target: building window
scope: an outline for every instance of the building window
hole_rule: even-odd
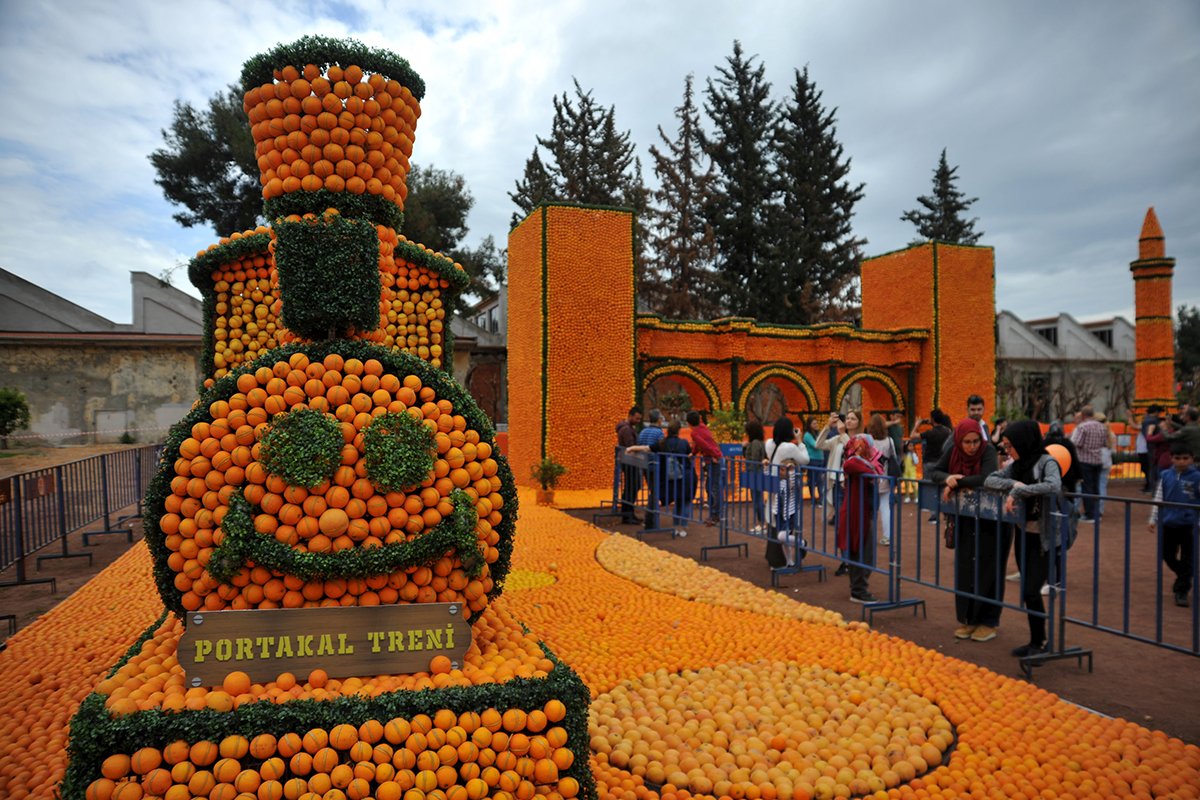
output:
[[[1111,349],[1113,346],[1113,333],[1111,329],[1099,329],[1097,330],[1091,330],[1092,334],[1098,339],[1107,347]]]
[[[1051,345],[1058,346],[1058,332],[1057,327],[1050,327],[1036,328],[1035,332],[1040,336],[1047,340]]]

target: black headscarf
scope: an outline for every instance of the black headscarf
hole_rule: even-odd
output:
[[[1023,483],[1032,483],[1034,468],[1040,456],[1045,453],[1044,443],[1040,428],[1037,422],[1030,420],[1020,420],[1009,424],[1002,435],[1016,451],[1018,457],[1013,466],[1013,477]]]

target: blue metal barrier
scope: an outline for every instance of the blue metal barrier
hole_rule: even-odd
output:
[[[68,534],[102,521],[104,529],[83,534],[84,545],[89,544],[89,536],[110,533],[124,533],[132,542],[132,527],[118,527],[141,514],[141,504],[146,485],[156,469],[162,447],[151,445],[103,454],[57,466],[23,473],[0,481],[0,571],[15,567],[15,578],[0,586],[49,583],[56,592],[55,578],[32,578],[27,573],[25,558],[56,542],[61,544],[60,552],[40,555],[37,559],[38,570],[45,560],[71,558],[93,558],[90,553],[69,550]],[[112,515],[129,506],[134,506],[135,514],[115,520]]]
[[[953,594],[959,603],[992,605],[1044,625],[1046,651],[1021,659],[1020,666],[1029,675],[1033,668],[1059,659],[1073,659],[1092,668],[1093,651],[1067,644],[1068,624],[1200,657],[1200,605],[1192,595],[1188,610],[1176,609],[1169,582],[1177,576],[1165,567],[1162,525],[1141,535],[1150,509],[1182,506],[1113,496],[1104,497],[1108,523],[1078,523],[1078,494],[1066,494],[1052,511],[1059,541],[1071,541],[1069,532],[1079,525],[1074,547],[1055,547],[1027,580],[1034,563],[1024,545],[1041,544],[1035,537],[1022,538],[1025,522],[1022,504],[1006,512],[1001,494],[984,491],[942,498],[941,487],[928,482],[880,476],[872,480],[886,491],[876,493],[888,515],[872,514],[875,527],[849,531],[854,546],[846,553],[837,546],[837,527],[845,505],[845,474],[818,467],[807,467],[808,491],[798,497],[799,513],[783,525],[794,565],[772,571],[772,586],[784,575],[824,569],[813,561],[825,559],[881,577],[887,582],[877,601],[863,605],[864,618],[901,607],[925,610],[923,598],[906,596],[914,587]],[[644,532],[675,530],[705,520],[710,486],[715,487],[720,514],[716,543],[702,548],[702,560],[713,550],[732,549],[741,557],[750,553],[744,541],[731,541],[731,535],[766,540],[780,497],[789,486],[778,473],[738,458],[725,458],[720,466],[704,465],[698,457],[663,454],[618,455],[614,460],[614,506],[623,463],[640,465],[636,509],[651,511],[643,521]],[[1200,582],[1200,529],[1191,527],[1191,590]],[[1153,625],[1134,625],[1130,611],[1138,606],[1153,609]],[[1121,577],[1104,584],[1100,565],[1116,561],[1122,565]],[[1006,597],[1007,572],[1014,561],[1020,578],[1017,595]],[[916,484],[916,515],[906,515],[901,500]],[[821,488],[820,500],[811,499],[813,480]],[[671,514],[670,525],[657,523],[658,514]],[[948,520],[955,520],[950,538],[953,549],[947,547]],[[867,493],[855,493],[863,504]]]

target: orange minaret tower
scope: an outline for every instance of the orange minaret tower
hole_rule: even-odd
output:
[[[1165,257],[1164,235],[1152,206],[1146,214],[1139,240],[1138,258],[1129,265],[1135,282],[1135,306],[1136,346],[1134,411],[1142,414],[1150,404],[1158,404],[1167,407],[1174,405],[1174,334],[1172,312],[1172,279],[1175,259]]]

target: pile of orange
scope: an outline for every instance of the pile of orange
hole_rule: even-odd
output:
[[[234,492],[239,489],[254,509],[254,530],[301,552],[328,553],[356,547],[373,548],[414,539],[452,515],[451,493],[465,491],[477,511],[476,534],[487,565],[496,563],[504,504],[498,465],[491,447],[446,398],[441,398],[416,375],[391,375],[377,359],[362,361],[331,354],[316,362],[301,352],[238,377],[234,393],[209,405],[209,421],[197,422],[176,452],[164,515],[158,521],[169,554],[167,562],[185,610],[360,605],[424,602],[462,602],[465,616],[484,608],[493,584],[486,565],[478,577],[470,577],[457,554],[448,554],[431,565],[357,579],[306,580],[248,564],[228,583],[219,582],[205,569],[225,534],[221,526]],[[340,464],[327,480],[311,488],[288,485],[282,477],[269,473],[260,460],[261,439],[275,415],[308,408],[331,415],[342,432]],[[367,473],[363,431],[379,414],[407,412],[434,432],[437,453],[434,468],[423,483],[409,491],[378,491]]]
[[[265,246],[260,252],[239,255],[213,269],[209,276],[213,299],[214,317],[210,322],[213,340],[212,377],[219,379],[242,364],[251,361],[285,341],[284,332],[278,321],[277,298],[277,282],[273,273],[273,262]],[[219,243],[199,253],[199,257],[229,243],[254,235],[270,233],[268,228],[261,226],[256,229],[221,239]]]
[[[473,625],[472,641],[461,668],[454,668],[445,656],[434,657],[426,671],[409,674],[335,678],[319,670],[305,677],[284,673],[266,683],[253,683],[244,672],[231,672],[220,687],[188,687],[176,654],[183,627],[176,615],[169,616],[115,674],[99,683],[95,690],[106,696],[105,706],[114,717],[152,709],[171,711],[210,709],[228,711],[249,703],[262,702],[284,703],[295,699],[328,700],[349,696],[376,697],[387,692],[456,686],[476,686],[500,683],[516,678],[545,678],[554,666],[538,645],[537,637],[523,630],[519,622],[508,613],[490,606]]]
[[[886,784],[893,779],[872,749],[880,745],[900,784],[864,796],[901,798],[972,797],[1009,798],[1073,797],[1200,797],[1200,749],[1129,721],[1089,713],[1029,684],[865,629],[800,621],[698,602],[644,588],[604,570],[595,560],[595,550],[609,535],[566,515],[527,503],[514,556],[516,569],[553,574],[558,580],[503,595],[480,617],[483,625],[511,614],[501,626],[513,642],[512,618],[519,619],[577,670],[595,697],[590,734],[595,745],[589,764],[604,800],[681,800],[701,794],[707,759],[749,771],[730,778],[729,796],[742,800],[782,800],[786,770],[809,756],[812,765],[795,771],[790,798],[848,796],[864,764]],[[15,637],[0,657],[0,680],[8,689],[0,698],[0,796],[51,798],[65,766],[66,723],[79,701],[157,612],[148,553],[139,545],[73,596]],[[287,798],[288,780],[303,778],[311,791],[315,773],[289,774],[290,757],[221,755],[222,744],[237,754],[242,744],[214,740],[218,758],[188,774],[213,773],[222,758],[238,760],[237,776],[268,766],[258,780]],[[97,783],[96,791],[139,782],[116,796],[138,796],[144,774]],[[438,788],[448,798],[483,789],[455,763],[462,789]],[[306,681],[311,697],[330,690],[331,680],[317,674]],[[341,696],[368,688],[370,680],[344,679],[336,689]],[[690,687],[708,671],[723,676],[693,696]],[[733,722],[736,734],[725,748],[717,735]],[[376,799],[383,783],[372,745]],[[946,753],[946,728],[941,714],[958,737]],[[234,675],[225,691],[246,689],[242,676]],[[430,671],[426,679],[435,687],[450,673]],[[143,752],[137,764],[154,772],[148,765],[155,757]],[[662,764],[662,785],[650,768],[652,760]],[[782,697],[797,682],[804,696]],[[353,762],[348,748],[336,766]],[[487,796],[503,796],[498,782]],[[943,753],[939,762],[926,744]]]
[[[0,653],[0,698],[0,797],[12,800],[29,797],[52,799],[67,767],[68,724],[81,703],[114,662],[129,648],[131,642],[162,613],[162,603],[153,588],[152,562],[146,547],[140,543],[121,556],[101,573],[7,641],[5,650]]]
[[[199,797],[221,800],[250,797],[262,800],[296,799],[309,796],[341,800],[481,800],[485,797],[560,800],[576,797],[581,787],[575,778],[561,774],[575,762],[575,754],[567,747],[566,708],[559,700],[550,700],[542,708],[470,711],[457,714],[444,709],[433,715],[417,714],[411,718],[371,719],[357,726],[342,723],[331,727],[252,736],[231,735],[218,741],[175,741],[161,748],[145,747],[130,753],[115,753],[103,761],[101,775],[87,787],[88,800],[126,800],[150,796],[181,800]]]
[[[893,788],[940,765],[954,738],[950,723],[930,701],[889,681],[842,674],[823,668],[760,660],[752,663],[725,664],[674,674],[659,671],[622,683],[593,702],[591,749],[596,760],[630,772],[659,787],[667,782],[696,794],[739,797],[769,784],[780,796],[831,795],[841,785],[857,796]]]
[[[420,105],[408,88],[379,74],[365,75],[360,67],[331,65],[325,72],[311,63],[300,69],[291,65],[277,72],[277,80],[245,92],[243,105],[251,124],[265,200],[293,192],[326,190],[380,196],[401,206],[408,192],[405,184]]]
[[[842,772],[866,753],[869,770],[887,772],[871,752],[880,735],[891,729],[882,755],[895,762],[899,785],[858,796],[931,798],[949,796],[1005,798],[1076,797],[1200,798],[1200,748],[1131,722],[1092,714],[1032,685],[858,626],[821,624],[693,600],[645,588],[597,567],[596,553],[614,537],[562,513],[524,502],[513,569],[551,571],[556,583],[506,595],[500,601],[571,665],[592,691],[593,771],[602,800],[677,800],[718,795],[684,721],[668,728],[693,750],[686,769],[667,772],[661,785],[648,772],[652,753],[661,751],[664,772],[671,761],[655,730],[660,717],[687,710],[698,720],[697,735],[722,712],[737,717],[742,743],[709,750],[707,757],[727,763],[726,753],[749,772],[750,781],[730,781],[729,797],[749,800],[790,798],[847,797],[869,776]],[[829,759],[798,771],[790,782],[771,750],[782,753],[823,736],[836,746]],[[817,671],[823,682],[808,681],[805,690],[821,688],[834,709],[811,697],[778,698],[782,676],[795,669]],[[677,676],[701,673],[724,668],[729,677],[701,693]],[[645,712],[619,715],[609,708],[605,693],[631,700],[639,692]],[[660,553],[646,547],[647,569],[673,570]],[[943,716],[958,737],[940,762],[927,744],[945,753],[947,729],[935,714]],[[872,709],[868,685],[892,693],[890,700]],[[867,731],[863,720],[888,707],[894,709]],[[606,746],[629,754],[619,767],[603,750]],[[928,713],[929,724],[912,726],[903,715]],[[750,587],[768,608],[775,593]],[[684,766],[684,750],[676,747],[675,763]],[[890,737],[903,728],[908,744]],[[802,729],[801,720],[819,733]]]

